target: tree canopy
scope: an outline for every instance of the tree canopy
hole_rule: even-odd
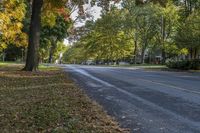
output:
[[[18,46],[27,46],[27,34],[26,34],[22,31],[23,27],[23,19],[25,18],[26,10],[26,6],[23,0],[20,1],[16,0],[3,0],[1,5],[0,8],[0,47],[0,51],[6,48],[8,44],[14,44]]]
[[[178,1],[180,0],[165,0],[167,1],[151,0],[144,1],[136,0],[123,0],[121,4],[120,8],[114,5],[110,5],[106,13],[104,12],[98,20],[89,25],[84,26],[85,31],[87,31],[84,35],[78,38],[78,42],[75,43],[75,47],[71,47],[67,55],[70,57],[69,54],[70,53],[74,55],[73,51],[76,52],[76,50],[71,49],[84,49],[82,53],[79,53],[79,56],[82,55],[81,61],[92,59],[98,61],[100,60],[104,62],[107,60],[113,61],[124,60],[128,59],[129,62],[142,63],[148,62],[150,63],[152,62],[157,63],[157,58],[164,63],[167,58],[175,57],[183,55],[186,58],[198,58],[199,45],[199,41],[200,37],[198,32],[199,30],[199,24],[198,20],[200,15],[199,10],[199,1],[197,0],[191,1],[193,0]],[[79,57],[76,61],[80,62]],[[189,10],[190,14],[188,15]]]
[[[23,54],[27,54],[26,65],[24,69],[30,71],[37,70],[38,62],[53,62],[59,58],[58,55],[64,53],[65,62],[74,62],[83,63],[92,60],[97,63],[104,63],[108,62],[117,63],[120,61],[126,61],[132,63],[165,63],[166,59],[171,58],[199,59],[200,41],[200,29],[199,25],[200,21],[200,0],[113,0],[93,0],[89,1],[81,0],[34,0],[30,1],[22,0],[2,0],[0,7],[0,49],[1,53],[4,53],[8,46],[13,45],[22,48]],[[89,4],[91,6],[98,6],[102,8],[101,17],[96,20],[86,19],[90,16],[86,10],[85,4]],[[73,27],[74,21],[82,19],[86,20],[85,26],[80,27]],[[73,38],[73,45],[66,48],[63,43],[66,38]],[[71,17],[74,11],[77,11],[78,15],[76,20],[72,20]],[[66,52],[61,49],[67,49]],[[23,49],[27,48],[27,52]]]

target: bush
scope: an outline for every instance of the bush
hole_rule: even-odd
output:
[[[182,60],[178,61],[171,59],[170,59],[166,61],[166,66],[169,68],[175,69],[186,70],[192,69],[193,70],[200,70],[200,61],[199,59],[191,60]]]
[[[195,59],[195,60],[190,61],[191,69],[196,70],[200,70],[200,60],[199,59]]]

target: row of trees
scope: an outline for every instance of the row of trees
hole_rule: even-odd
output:
[[[14,48],[23,47],[25,50],[27,46],[26,64],[23,70],[30,71],[37,70],[37,67],[40,60],[44,60],[49,54],[49,62],[52,62],[54,54],[56,51],[65,49],[63,45],[61,46],[63,39],[67,37],[68,33],[68,29],[73,26],[73,22],[70,18],[71,14],[77,9],[79,14],[78,18],[82,19],[86,17],[83,6],[85,4],[89,4],[89,1],[82,0],[1,0],[0,3],[0,50],[3,56],[3,58],[7,47],[10,47],[11,45],[18,46]],[[108,6],[111,0],[100,1],[96,0],[90,1],[90,5],[96,5],[101,6],[106,11]]]
[[[49,0],[44,2],[40,10],[40,4],[36,1],[20,0],[1,0],[0,13],[0,53],[3,60],[6,59],[14,61],[18,58],[21,57],[23,61],[25,55],[27,55],[27,61],[26,65],[25,70],[36,70],[39,61],[47,60],[51,63],[54,55],[57,59],[59,53],[65,49],[65,45],[63,44],[63,40],[67,37],[68,33],[68,29],[69,29],[72,23],[68,15],[69,11],[68,8],[57,8],[60,6],[55,3],[51,5]],[[43,2],[42,0],[39,0],[38,2]]]
[[[57,54],[62,52],[66,49],[62,42],[68,35],[69,29],[73,28],[73,20],[70,19],[72,12],[78,9],[78,18],[83,19],[87,17],[83,4],[97,5],[102,7],[102,14],[101,18],[94,22],[89,20],[84,27],[80,27],[76,30],[79,34],[75,34],[76,42],[65,54],[65,59],[68,61],[77,61],[81,62],[90,59],[98,61],[118,61],[122,59],[128,59],[135,63],[137,62],[144,63],[146,55],[147,53],[150,61],[151,61],[151,56],[153,56],[160,52],[162,56],[162,60],[164,63],[166,58],[183,54],[189,54],[188,58],[198,58],[200,32],[199,28],[200,18],[200,1],[198,0],[105,0],[101,1],[97,0],[93,0],[89,1],[85,0],[26,0],[2,0],[0,6],[0,50],[4,58],[4,53],[8,51],[7,46],[10,50],[12,46],[23,48],[22,55],[27,46],[27,52],[26,64],[24,70],[30,71],[38,69],[37,68],[39,61],[46,61],[51,62],[60,55]],[[121,5],[115,8],[115,3],[121,3]]]
[[[190,59],[195,59],[199,58],[200,40],[200,0],[176,0],[154,1],[144,1],[124,0],[119,8],[114,5],[110,5],[109,10],[103,12],[101,18],[94,22],[92,21],[87,22],[85,26],[80,28],[81,33],[84,28],[85,34],[80,35],[79,39],[65,54],[65,60],[71,63],[75,61],[80,63],[91,59],[97,61],[110,61],[108,62],[123,60],[128,60],[134,63],[144,63],[145,59],[149,62],[156,61],[156,55],[161,55],[162,62],[164,63],[167,58],[184,56]]]

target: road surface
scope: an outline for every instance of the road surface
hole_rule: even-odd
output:
[[[139,69],[120,68],[104,67],[84,66],[72,65],[63,66],[67,72],[69,72],[72,77],[79,86],[81,86],[90,97],[104,107],[108,114],[116,118],[119,122],[121,126],[126,128],[130,128],[132,133],[200,133],[200,75],[196,73],[150,71]]]

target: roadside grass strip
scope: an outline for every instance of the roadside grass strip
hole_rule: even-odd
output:
[[[19,71],[22,66],[20,65],[11,65],[9,64],[5,66],[0,66],[0,131],[5,133],[16,132],[56,132],[63,133],[61,132],[70,133],[121,133],[128,132],[128,130],[120,128],[117,122],[116,122],[109,116],[103,110],[98,104],[87,97],[84,92],[75,85],[74,84],[67,74],[56,68],[47,69],[37,72],[25,72]]]

